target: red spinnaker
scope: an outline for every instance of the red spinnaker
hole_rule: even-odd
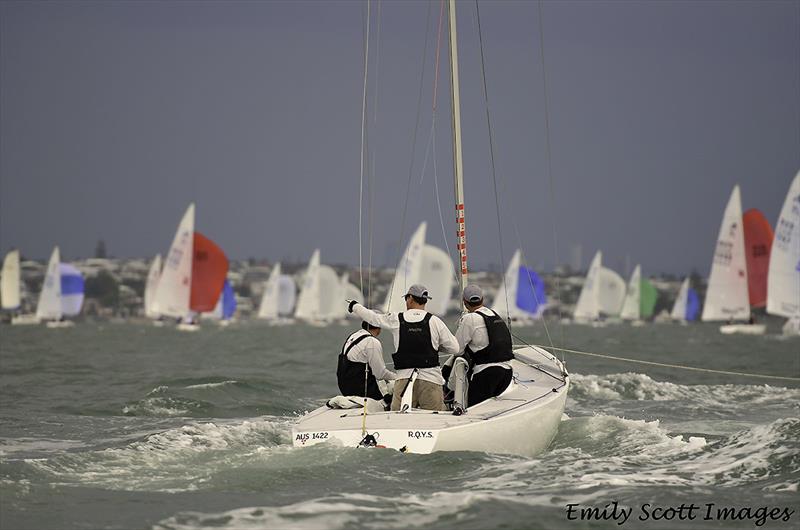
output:
[[[743,214],[743,220],[746,260],[748,273],[748,280],[749,302],[752,307],[762,307],[766,306],[767,284],[767,278],[770,254],[773,237],[773,232],[768,221],[760,210],[750,209]]]
[[[228,260],[221,248],[199,232],[194,232],[193,245],[192,278],[190,305],[191,310],[197,312],[208,312],[213,310],[221,293],[228,270]]]

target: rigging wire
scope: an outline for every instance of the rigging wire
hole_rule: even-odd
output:
[[[374,196],[375,174],[376,160],[377,156],[375,151],[368,149],[367,152],[372,152],[372,160],[371,169],[368,173],[368,222],[369,228],[368,232],[369,246],[368,271],[367,303],[367,307],[372,307],[372,289],[373,267],[374,235]],[[377,23],[377,27],[375,48],[375,62],[373,110],[373,124],[376,129],[377,126],[378,102],[379,89],[378,91],[380,73],[381,27],[382,1],[378,0]],[[369,134],[367,138],[369,141]]]
[[[367,8],[366,25],[364,44],[364,69],[362,99],[361,138],[360,168],[359,191],[359,211],[358,228],[359,250],[359,270],[360,288],[362,293],[364,292],[363,269],[363,238],[362,234],[363,222],[363,196],[365,161],[366,123],[367,82],[368,78],[369,54],[370,26],[370,0],[366,1]]]

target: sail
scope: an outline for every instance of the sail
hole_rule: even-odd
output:
[[[340,279],[343,299],[348,300],[355,300],[364,303],[364,297],[360,289],[349,281],[349,273],[344,273]],[[346,318],[348,314],[346,307],[342,313],[342,317]]]
[[[641,317],[641,267],[637,264],[628,283],[627,289],[620,315],[622,319],[631,320],[639,320]]]
[[[689,287],[689,279],[687,276],[682,283],[675,301],[670,315],[673,320],[685,320],[687,307]]]
[[[317,248],[313,253],[305,272],[302,287],[295,312],[295,317],[302,319],[315,319],[319,312],[320,290],[319,272],[320,266],[320,252]]]
[[[195,232],[193,236],[193,254],[191,274],[191,293],[189,305],[189,309],[194,312],[205,312],[213,310],[221,294],[228,270],[228,260],[221,248],[201,233]]]
[[[648,319],[653,316],[658,297],[658,292],[654,285],[647,279],[642,279],[640,285],[640,319]]]
[[[733,190],[725,210],[717,239],[702,317],[703,321],[738,319],[748,320],[750,314],[741,207],[740,191],[737,184]]]
[[[521,265],[517,272],[518,277],[515,304],[521,315],[528,318],[539,317],[545,309],[547,300],[546,295],[545,285],[543,281],[534,270]]]
[[[74,316],[80,314],[81,309],[84,298],[84,280],[80,271],[70,264],[62,263],[59,266],[61,290],[61,300],[62,312],[64,316]]]
[[[602,252],[598,251],[593,258],[586,276],[585,281],[577,302],[574,313],[574,318],[592,320],[597,319],[599,315],[599,302],[598,298],[599,286],[599,274],[602,267]]]
[[[621,310],[625,295],[626,287],[624,280],[621,276],[612,270],[601,266],[598,275],[598,293],[597,295],[599,311],[604,314],[610,316],[618,316]]]
[[[425,245],[426,223],[423,221],[412,236],[398,264],[392,284],[383,307],[383,311],[397,313],[405,310],[404,296],[410,286],[419,282],[422,266],[422,253]]]
[[[0,299],[2,302],[2,309],[7,310],[13,310],[19,308],[20,304],[20,259],[18,250],[12,250],[6,254],[3,264],[2,273],[2,277],[0,280]]]
[[[145,316],[156,319],[159,315],[158,306],[156,298],[156,294],[158,289],[158,285],[161,274],[161,265],[162,259],[160,254],[157,254],[152,262],[148,274],[144,294],[144,306]]]
[[[515,319],[519,317],[516,306],[516,300],[517,286],[521,277],[520,273],[521,263],[521,251],[517,249],[511,259],[508,266],[500,286],[493,301],[492,310],[505,319]]]
[[[700,303],[699,296],[695,290],[689,287],[687,295],[687,301],[685,315],[685,320],[692,321],[696,320],[700,312]]]
[[[38,319],[60,320],[62,316],[61,297],[61,286],[59,266],[60,264],[60,252],[57,245],[52,252],[48,265],[37,307],[36,315]]]
[[[195,209],[194,204],[190,204],[179,225],[171,246],[164,262],[163,268],[156,293],[155,302],[161,315],[184,319],[189,312],[189,308],[192,280],[192,263],[195,216]]]
[[[767,296],[767,311],[772,314],[790,318],[800,317],[800,172],[798,172],[791,183],[776,224],[769,265]]]
[[[343,310],[345,297],[344,292],[344,287],[341,282],[340,278],[332,267],[325,265],[320,265],[319,269],[318,312],[314,317],[318,320],[327,321],[342,318],[344,314]]]
[[[772,228],[762,212],[756,209],[749,209],[744,213],[743,218],[744,235],[748,283],[749,302],[751,307],[762,307],[766,306],[767,290],[767,277],[769,266],[770,253],[773,237]]]
[[[228,320],[232,318],[237,308],[237,304],[234,290],[227,278],[224,281],[222,292],[220,297],[221,301],[221,318],[224,320]]]
[[[426,305],[426,311],[442,317],[447,311],[452,294],[455,278],[455,271],[449,255],[445,251],[427,244],[423,246],[419,280],[414,283],[421,283],[427,287],[432,298]]]
[[[265,285],[259,308],[258,318],[265,319],[274,319],[278,317],[279,291],[279,279],[281,275],[281,264],[277,262],[272,269],[269,277]]]
[[[289,275],[281,274],[278,280],[278,290],[279,294],[278,313],[281,316],[290,316],[294,310],[297,297],[297,288],[293,277]]]

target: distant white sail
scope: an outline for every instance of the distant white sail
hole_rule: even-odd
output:
[[[157,254],[151,264],[147,278],[144,294],[144,305],[145,315],[149,318],[158,318],[159,314],[158,305],[156,297],[161,271],[162,259],[160,254]]]
[[[427,287],[432,298],[426,305],[426,311],[441,316],[446,314],[452,294],[455,277],[455,272],[451,258],[444,250],[427,244],[423,246],[419,280],[414,283],[421,283]]]
[[[12,310],[20,308],[20,262],[18,250],[12,250],[6,254],[3,264],[2,273],[2,278],[0,281],[0,300],[2,300],[2,309],[7,310]]]
[[[278,318],[279,310],[279,281],[281,274],[281,264],[277,262],[272,269],[269,277],[266,283],[262,296],[258,314],[258,318],[265,319],[274,319]]]
[[[403,297],[410,286],[416,283],[420,283],[423,249],[425,245],[426,223],[422,222],[416,231],[411,237],[403,255],[398,263],[393,282],[383,307],[384,312],[392,312],[396,313],[405,311],[405,303]]]
[[[163,315],[178,318],[185,318],[190,312],[191,283],[193,252],[193,243],[195,220],[195,207],[192,202],[185,213],[179,225],[168,254],[165,260],[155,299],[159,313]]]
[[[61,293],[60,262],[60,252],[57,245],[53,250],[48,265],[37,307],[36,317],[41,320],[59,320],[62,318]]]
[[[356,300],[362,303],[366,302],[360,289],[349,281],[349,273],[344,273],[341,278],[341,286],[344,300]],[[347,310],[345,307],[342,313],[342,317],[347,317]]]
[[[339,276],[334,269],[326,265],[320,265],[319,270],[319,276],[318,307],[315,319],[321,321],[328,321],[337,320],[344,317],[343,307],[345,306],[345,290]]]
[[[640,301],[641,293],[641,268],[638,264],[634,270],[628,283],[625,297],[620,315],[622,319],[631,320],[639,320],[641,316]]]
[[[685,320],[686,311],[688,299],[689,283],[689,279],[687,276],[682,283],[677,297],[672,309],[671,318],[675,320]]]
[[[702,321],[738,319],[747,320],[750,314],[748,287],[740,191],[737,184],[732,192],[724,213],[717,240],[702,315]]]
[[[296,284],[292,276],[284,274],[280,274],[278,281],[278,289],[279,295],[278,310],[279,316],[290,316],[294,310],[297,297],[297,289]]]
[[[514,254],[506,270],[504,278],[495,296],[492,307],[492,310],[505,319],[519,317],[516,304],[516,295],[519,277],[519,270],[521,263],[521,251],[518,249]]]
[[[600,310],[599,303],[599,276],[602,265],[602,252],[598,251],[595,255],[591,263],[574,312],[574,318],[580,320],[594,320],[598,318]]]
[[[626,290],[626,286],[623,278],[613,270],[601,266],[598,276],[598,302],[600,313],[610,316],[618,316],[622,308]]]
[[[800,171],[794,178],[787,193],[779,218],[775,225],[774,238],[770,257],[767,290],[767,311],[772,314],[792,319],[800,318]]]
[[[313,320],[317,319],[320,309],[319,303],[320,299],[320,252],[317,248],[313,253],[306,269],[300,294],[295,311],[295,317],[300,319]]]

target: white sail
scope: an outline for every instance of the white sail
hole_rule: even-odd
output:
[[[396,270],[393,282],[383,307],[384,312],[401,312],[405,310],[405,303],[403,297],[410,286],[416,283],[420,283],[420,276],[422,268],[422,255],[425,244],[426,223],[422,222],[409,241],[404,253],[399,262]]]
[[[337,320],[345,316],[342,310],[344,305],[345,295],[345,290],[339,276],[334,269],[326,265],[319,266],[319,291],[318,312],[316,316],[316,320],[325,321]]]
[[[278,282],[279,301],[278,304],[278,312],[280,316],[289,316],[293,313],[297,299],[297,286],[292,276],[284,274],[280,274]]]
[[[627,289],[620,316],[622,319],[631,320],[639,320],[641,316],[640,303],[641,279],[641,268],[638,264],[634,270],[628,283]]]
[[[519,274],[519,268],[521,264],[521,252],[518,248],[514,254],[508,266],[503,280],[495,296],[493,303],[492,310],[505,319],[515,319],[520,315],[516,305],[516,295],[518,286]]]
[[[279,296],[279,281],[281,274],[281,264],[277,262],[272,269],[269,277],[266,283],[262,296],[258,314],[258,318],[263,319],[274,319],[278,318]]]
[[[48,264],[45,278],[42,287],[37,307],[36,317],[41,320],[59,320],[62,318],[61,293],[60,268],[60,252],[57,245],[53,250]]]
[[[794,178],[787,193],[780,215],[776,223],[769,265],[767,293],[767,312],[795,320],[800,318],[800,171]]]
[[[302,287],[295,312],[295,317],[300,319],[313,320],[317,319],[320,312],[320,252],[317,248],[313,253],[305,272]]]
[[[703,321],[738,319],[747,320],[750,315],[749,299],[746,268],[740,191],[737,184],[732,192],[724,213],[716,244],[702,316]]]
[[[355,300],[364,303],[365,299],[360,289],[349,281],[349,273],[344,272],[340,278],[342,296],[344,300]],[[346,318],[348,314],[346,307],[340,316]]]
[[[12,250],[6,254],[3,264],[2,273],[2,278],[0,281],[0,300],[2,300],[2,309],[9,310],[19,309],[20,305],[20,262],[18,250]]]
[[[602,267],[602,252],[598,251],[593,258],[586,276],[585,281],[577,302],[574,312],[574,318],[580,320],[596,320],[599,316],[599,302],[598,298],[599,288],[599,274]]]
[[[190,307],[193,243],[195,219],[195,207],[192,202],[185,213],[179,225],[163,266],[161,277],[158,283],[155,300],[160,314],[177,318],[184,318],[190,313]]]
[[[158,285],[161,274],[162,259],[160,254],[157,254],[151,264],[147,278],[144,294],[144,305],[145,315],[149,318],[159,318],[158,305],[156,295],[158,289]]]
[[[601,266],[598,276],[598,304],[600,312],[608,316],[619,316],[625,296],[626,286],[623,278],[613,270]]]
[[[426,311],[442,317],[447,311],[452,294],[455,277],[455,271],[449,255],[442,249],[427,244],[423,246],[419,282],[427,287],[432,298],[426,305]]]
[[[671,319],[681,321],[686,319],[686,314],[688,299],[689,283],[689,279],[687,276],[682,283],[677,297],[671,312]]]

